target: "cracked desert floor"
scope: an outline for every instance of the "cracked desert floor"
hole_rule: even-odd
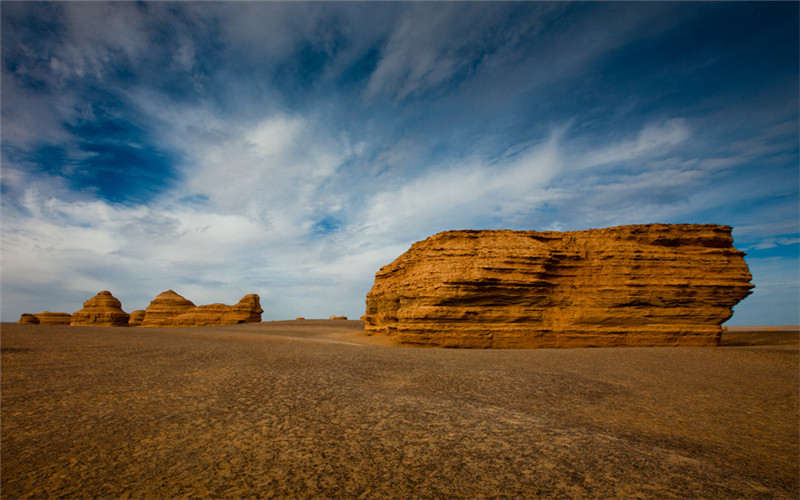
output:
[[[359,321],[306,320],[188,329],[70,327],[3,324],[0,334],[2,349],[2,498],[128,498],[216,497],[353,498],[607,497],[798,498],[798,460],[798,332],[726,332],[722,347],[477,350],[419,349],[394,346],[387,338],[365,336]]]

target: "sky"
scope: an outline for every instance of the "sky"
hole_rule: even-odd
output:
[[[285,3],[263,2],[2,2],[1,148],[2,270],[1,321],[46,310],[73,313],[100,290],[110,290],[128,312],[145,308],[157,294],[170,288],[196,303],[235,303],[248,292],[260,294],[265,320],[362,316],[375,273],[418,241],[449,229],[577,230],[643,223],[713,223],[733,226],[734,246],[745,252],[756,289],[736,307],[729,325],[800,324],[800,219],[798,2],[741,2]]]

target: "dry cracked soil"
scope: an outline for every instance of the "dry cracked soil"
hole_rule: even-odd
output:
[[[798,498],[798,484],[798,332],[727,332],[719,348],[624,348],[509,350],[460,350],[403,348],[382,337],[366,337],[359,321],[304,320],[217,327],[169,329],[41,326],[2,324],[0,490],[2,498],[216,498],[220,497],[295,498],[670,498]]]

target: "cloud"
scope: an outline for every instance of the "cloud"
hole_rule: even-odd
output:
[[[671,118],[659,123],[649,123],[640,131],[634,140],[625,140],[619,143],[593,150],[590,154],[586,154],[576,162],[576,166],[580,168],[588,168],[618,162],[625,162],[646,157],[651,158],[657,155],[674,151],[674,147],[688,139],[691,134],[685,119],[681,118]]]
[[[561,167],[559,153],[559,131],[555,131],[547,143],[536,146],[494,163],[468,158],[410,180],[400,186],[388,186],[371,197],[367,207],[361,217],[360,227],[371,233],[391,234],[396,238],[414,238],[448,228],[460,227],[465,228],[479,224],[495,223],[497,219],[507,217],[519,210],[528,210],[538,202],[544,201],[554,195],[546,191],[548,183]]]

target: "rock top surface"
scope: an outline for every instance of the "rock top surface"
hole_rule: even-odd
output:
[[[481,348],[612,346],[718,345],[722,325],[732,315],[732,307],[751,293],[750,274],[742,253],[733,247],[732,227],[709,224],[647,224],[568,232],[485,230],[446,231],[419,242],[376,274],[374,285],[367,295],[365,320],[367,333],[381,332],[398,338],[403,344]]]
[[[129,315],[121,309],[121,302],[117,299],[108,291],[101,291],[95,296],[84,302],[83,308],[72,315],[70,324],[76,326],[128,326]]]
[[[168,290],[158,295],[147,308],[139,326],[146,327],[183,327],[206,326],[260,322],[263,311],[260,306],[260,300],[258,295],[252,294],[245,295],[237,304],[230,306],[218,303],[214,304],[197,306],[172,290]]]

